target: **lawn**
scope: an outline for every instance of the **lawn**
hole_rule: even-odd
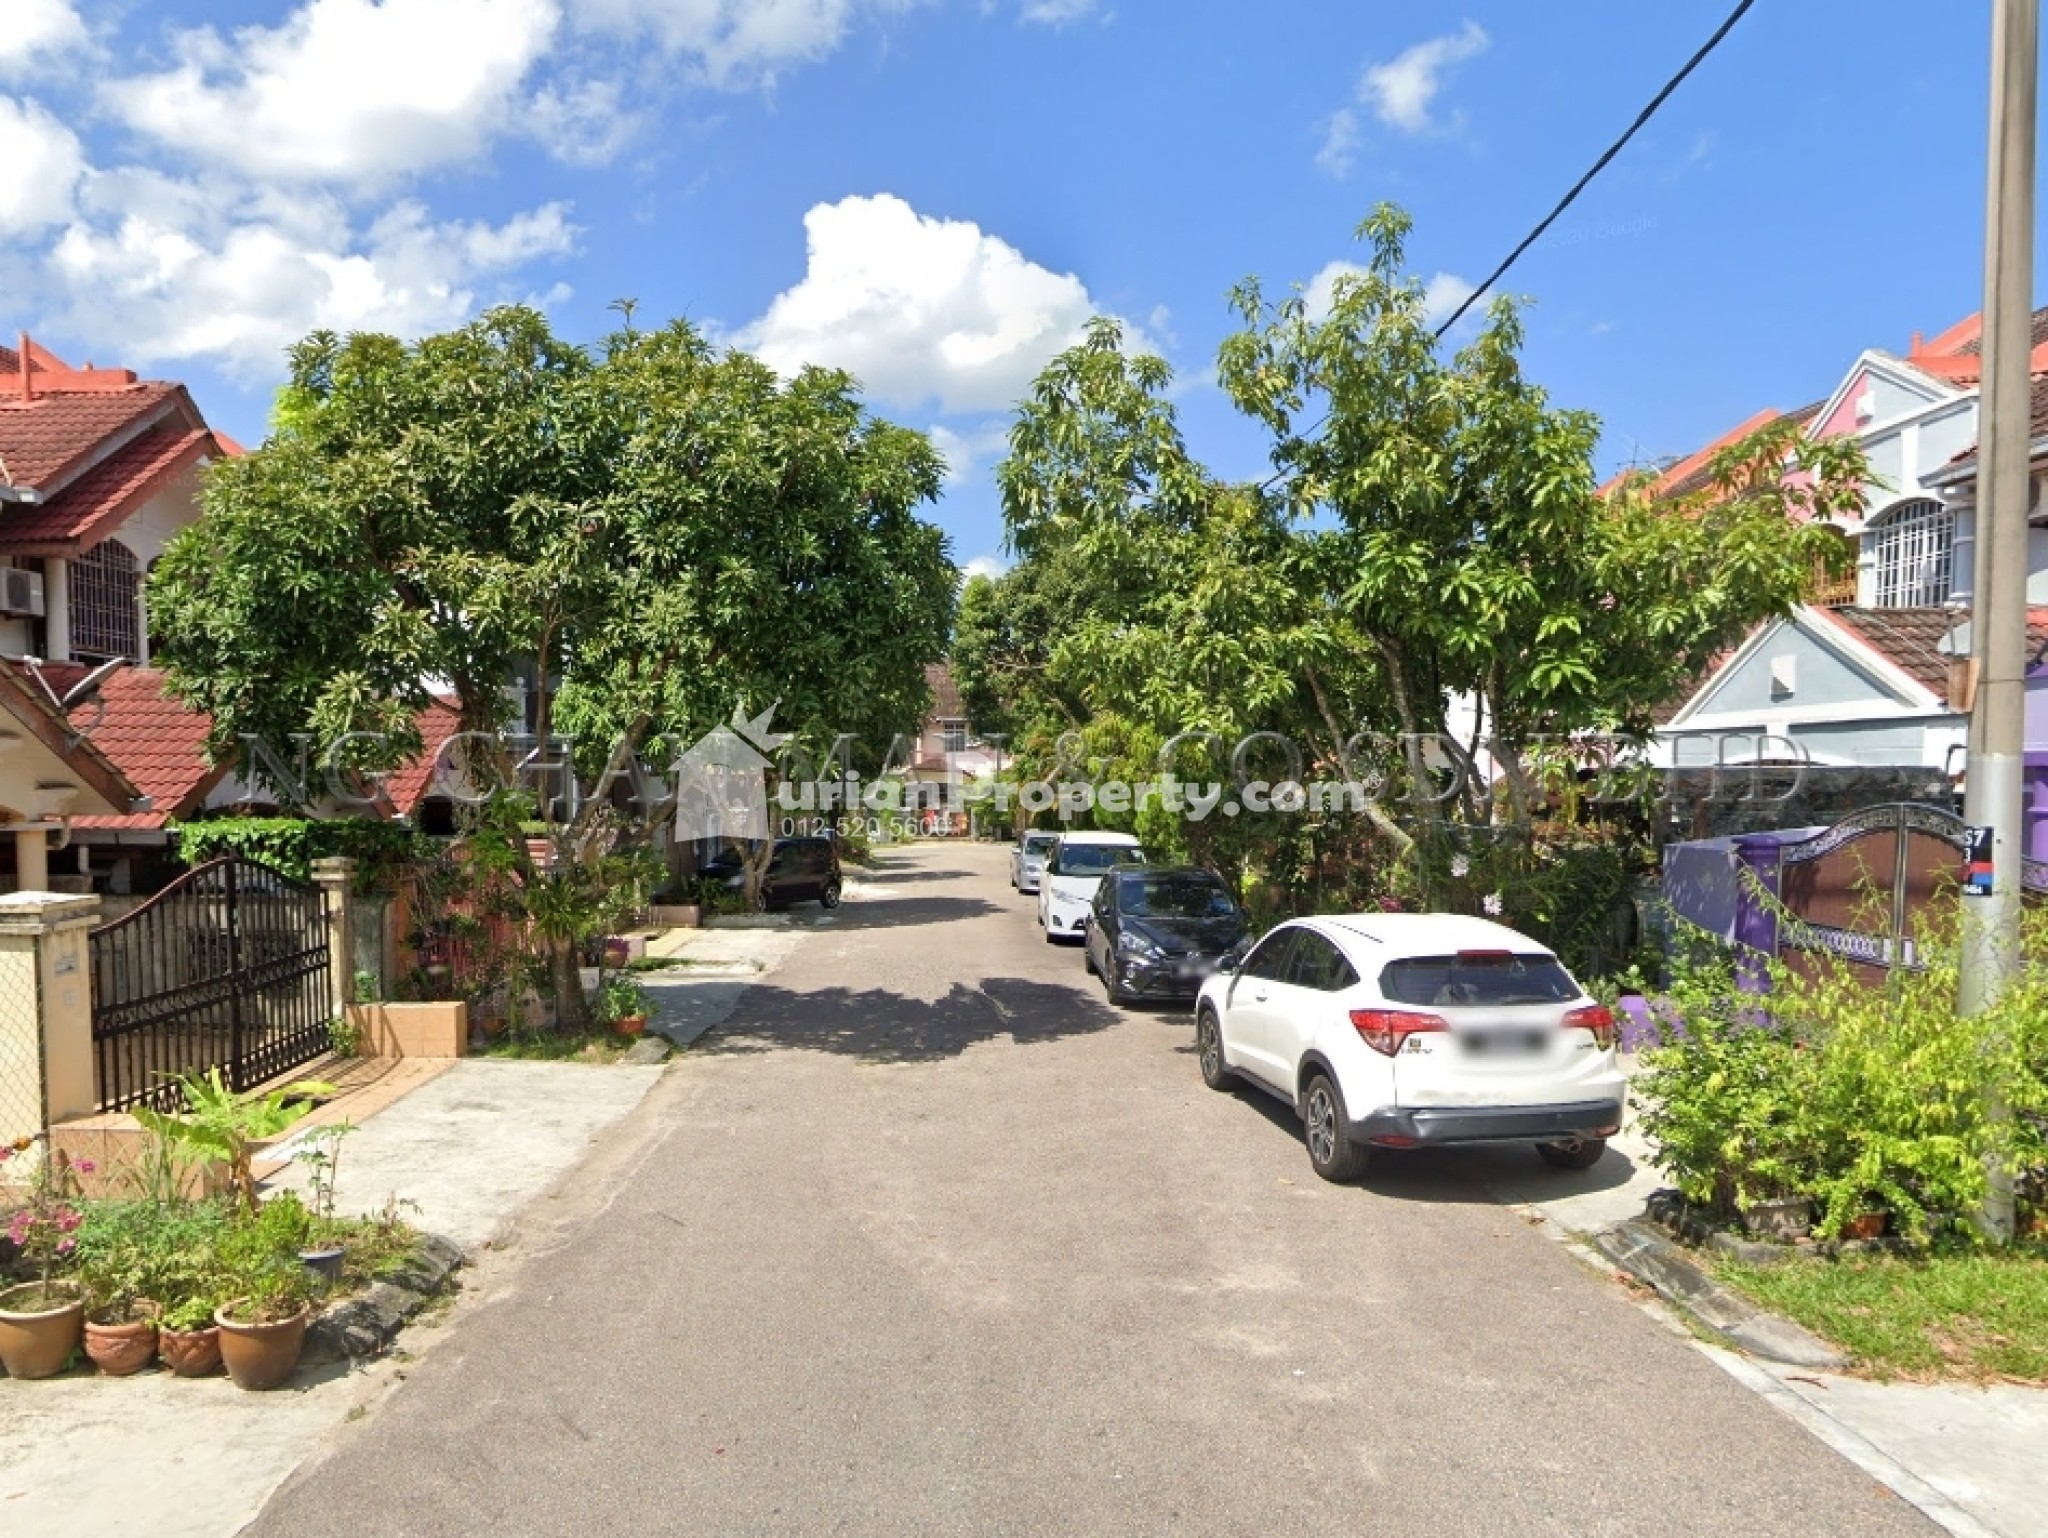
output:
[[[506,1035],[490,1042],[483,1050],[484,1057],[530,1060],[571,1061],[604,1064],[616,1062],[633,1046],[633,1040],[604,1029],[587,1034],[538,1033]]]
[[[1789,1316],[1847,1351],[1861,1369],[1879,1377],[1942,1378],[2048,1383],[2048,1247],[2038,1243],[2005,1253],[1950,1252],[1914,1258],[1856,1256],[1837,1260],[1798,1260],[1767,1267],[1722,1263],[1719,1276],[1763,1305]]]

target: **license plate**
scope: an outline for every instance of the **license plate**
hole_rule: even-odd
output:
[[[1196,960],[1189,960],[1178,963],[1175,969],[1175,975],[1179,980],[1188,981],[1204,979],[1213,969],[1212,964],[1204,961]]]

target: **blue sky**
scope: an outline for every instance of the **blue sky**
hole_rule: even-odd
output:
[[[286,342],[312,327],[437,330],[503,298],[540,301],[567,335],[594,340],[629,295],[646,323],[681,313],[785,366],[809,359],[851,367],[886,414],[937,431],[957,470],[938,515],[961,561],[999,557],[1000,521],[991,475],[1008,404],[1092,312],[1118,314],[1175,363],[1192,443],[1224,474],[1262,474],[1261,444],[1202,378],[1231,322],[1225,292],[1242,275],[1304,285],[1352,252],[1350,231],[1383,198],[1411,210],[1413,267],[1445,296],[1489,270],[1721,19],[1730,0],[1571,0],[1400,5],[1311,0],[449,0],[0,0],[0,331],[27,327],[63,354],[186,380],[215,424],[256,442]],[[1828,394],[1859,350],[1940,330],[1978,306],[1989,8],[1877,0],[1766,0],[1506,281],[1531,298],[1529,365],[1560,401],[1600,413],[1606,464],[1688,451],[1767,404],[1787,408]]]

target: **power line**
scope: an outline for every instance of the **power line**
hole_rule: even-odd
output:
[[[1741,0],[1713,34],[1664,85],[1618,139],[1614,141],[1535,228],[1509,254],[1436,330],[1435,335],[1440,338],[1478,301],[1547,230],[1655,114],[1686,78],[1712,53],[1753,5],[1755,0]]]

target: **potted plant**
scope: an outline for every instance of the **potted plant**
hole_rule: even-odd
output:
[[[71,1257],[81,1216],[69,1200],[70,1175],[44,1137],[20,1139],[0,1150],[7,1161],[30,1156],[37,1144],[42,1144],[29,1189],[29,1201],[10,1218],[7,1233],[19,1256],[37,1272],[34,1280],[0,1291],[0,1362],[12,1377],[26,1379],[50,1377],[63,1369],[80,1342],[84,1309],[83,1296],[75,1283],[55,1278],[57,1266]]]
[[[638,1036],[645,1030],[649,1005],[645,991],[626,977],[616,976],[605,981],[601,998],[602,1013],[610,1020],[615,1031],[622,1035]]]
[[[214,1300],[209,1292],[187,1297],[165,1307],[160,1317],[157,1338],[158,1355],[163,1364],[175,1377],[208,1377],[219,1371],[222,1364],[219,1327],[213,1322]]]
[[[281,1192],[266,1202],[252,1215],[245,1214],[220,1244],[222,1280],[233,1294],[213,1311],[222,1360],[236,1385],[247,1390],[268,1390],[288,1381],[301,1355],[316,1284],[314,1276],[298,1258],[310,1230],[310,1213],[292,1192]]]
[[[323,1284],[331,1285],[340,1279],[346,1250],[335,1221],[335,1191],[341,1140],[356,1129],[346,1120],[319,1128],[308,1134],[294,1159],[307,1167],[311,1200],[305,1240],[298,1258]]]
[[[156,1209],[148,1203],[119,1203],[95,1208],[95,1214],[114,1214],[85,1225],[78,1250],[76,1276],[85,1300],[83,1341],[86,1357],[109,1376],[128,1376],[147,1366],[156,1354],[158,1305],[154,1302],[156,1249],[152,1218]]]

